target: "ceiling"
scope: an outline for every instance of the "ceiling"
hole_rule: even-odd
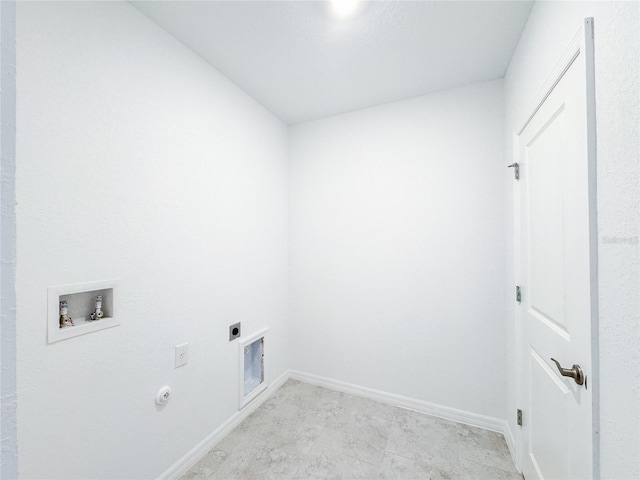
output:
[[[504,75],[531,8],[532,1],[386,1],[362,2],[353,16],[343,19],[335,15],[330,2],[301,1],[133,1],[136,7],[193,50],[286,123],[291,124],[425,94],[462,85],[499,78]]]

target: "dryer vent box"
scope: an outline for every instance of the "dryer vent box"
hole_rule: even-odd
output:
[[[246,339],[239,342],[240,352],[240,381],[239,408],[241,409],[267,388],[265,381],[265,337],[266,329]]]

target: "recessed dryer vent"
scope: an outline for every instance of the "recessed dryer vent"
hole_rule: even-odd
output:
[[[240,389],[239,408],[241,409],[267,388],[265,381],[265,339],[266,329],[265,329],[239,342],[240,352]]]

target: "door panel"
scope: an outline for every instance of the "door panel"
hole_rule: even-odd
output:
[[[528,169],[530,206],[529,211],[529,234],[530,282],[529,286],[531,302],[531,308],[549,321],[565,329],[564,308],[564,260],[563,165],[563,133],[565,129],[563,112],[564,104],[559,109],[526,146],[526,162]]]
[[[518,190],[520,209],[520,263],[523,297],[519,315],[521,338],[521,371],[523,375],[520,400],[524,411],[520,440],[523,473],[527,479],[570,479],[593,478],[592,421],[592,396],[588,386],[591,373],[592,269],[592,211],[589,143],[587,81],[587,71],[584,50],[585,34],[583,30],[581,46],[520,133],[518,140],[520,171]],[[571,378],[561,375],[551,358],[557,359],[566,369],[578,364],[587,376],[587,384],[580,386]]]
[[[567,386],[558,377],[557,373],[553,371],[539,354],[531,349],[530,368],[530,377],[531,407],[530,450],[531,460],[539,477],[543,477],[542,472],[556,472],[559,478],[568,478],[568,465],[567,458],[563,456],[568,439],[567,434],[567,425],[565,421],[567,414],[567,403],[566,398],[569,393]],[[547,434],[554,431],[554,435]]]

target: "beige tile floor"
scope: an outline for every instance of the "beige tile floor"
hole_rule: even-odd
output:
[[[182,479],[248,479],[432,479],[523,480],[514,467],[503,436],[497,433],[447,421],[438,418],[293,380],[289,380],[242,423],[202,458]]]

